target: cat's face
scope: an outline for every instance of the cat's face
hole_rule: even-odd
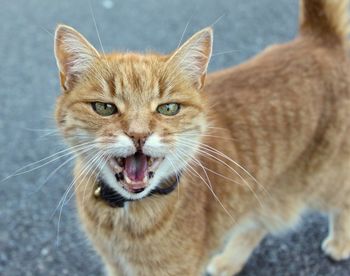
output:
[[[84,174],[99,174],[108,185],[127,198],[135,199],[143,197],[169,177],[182,171],[195,154],[203,133],[206,129],[206,101],[201,92],[212,47],[212,33],[210,29],[205,29],[195,35],[170,56],[127,54],[100,54],[75,30],[66,26],[59,26],[56,31],[55,52],[61,78],[62,94],[57,102],[56,117],[58,125],[65,138],[82,160],[86,168]]]

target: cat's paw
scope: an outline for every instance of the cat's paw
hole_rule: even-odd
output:
[[[238,265],[233,263],[231,259],[228,258],[223,255],[218,255],[214,257],[213,258],[209,263],[206,270],[206,276],[231,276],[235,275],[241,271],[243,267],[243,265]]]
[[[348,241],[341,241],[333,239],[333,238],[328,237],[323,241],[322,245],[322,249],[327,256],[336,261],[341,261],[350,258],[350,242]]]

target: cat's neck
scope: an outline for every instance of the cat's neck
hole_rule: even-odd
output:
[[[135,232],[134,234],[141,234],[151,230],[155,227],[159,227],[160,224],[164,225],[171,222],[175,216],[183,216],[184,211],[190,209],[194,211],[202,207],[201,202],[204,202],[205,190],[203,185],[196,179],[188,173],[184,172],[181,177],[180,181],[175,189],[171,193],[164,195],[155,194],[136,201],[125,202],[124,207],[120,208],[114,208],[100,198],[96,197],[95,192],[98,182],[97,177],[87,177],[89,183],[85,182],[80,184],[77,180],[76,187],[76,195],[78,206],[81,212],[84,209],[83,215],[87,215],[97,221],[95,225],[108,223],[112,218],[113,224],[129,231]],[[77,162],[76,169],[78,171],[80,162]]]

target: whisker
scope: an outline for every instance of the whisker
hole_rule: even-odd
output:
[[[70,191],[73,186],[80,176],[83,172],[79,175],[79,177],[75,178],[75,180],[71,183],[61,199],[53,214],[54,214],[59,206],[60,205],[61,205],[59,215],[58,217],[57,232],[56,246],[59,246],[59,238],[60,228],[60,224],[63,208],[64,207],[66,198]],[[84,170],[88,168],[92,162],[89,162],[94,158],[96,158],[97,155],[101,153],[98,153],[92,156],[95,156],[89,160],[89,161],[85,167]]]
[[[55,128],[51,129],[37,129],[33,128],[35,129],[24,127],[22,128],[20,128],[27,131],[36,132],[59,132],[59,130]]]
[[[228,129],[221,127],[220,127],[206,126],[208,127],[206,128],[211,128],[216,129],[225,130],[225,131]]]
[[[49,156],[34,162],[28,164],[21,168],[17,169],[14,173],[15,173],[24,169],[28,167],[36,164],[51,158],[65,152],[72,151],[72,149],[79,148],[86,145],[90,143],[90,142],[88,143],[84,143],[61,150]]]
[[[224,13],[215,20],[210,26],[213,28],[215,24],[216,25],[225,15],[226,17],[226,12]]]
[[[176,168],[173,162],[168,158],[166,158],[169,162],[173,168],[175,173],[175,175],[178,185],[179,183],[178,188],[178,201],[180,197],[180,183],[178,173],[179,170],[177,169]]]
[[[265,188],[250,172],[237,162],[225,154],[215,148],[203,143],[200,143],[201,147],[213,153],[215,153],[229,161],[236,165],[239,168],[244,172],[260,187],[268,194],[268,192]],[[191,141],[189,140],[188,140],[189,142]],[[185,137],[184,139],[186,139]]]
[[[28,164],[21,168],[16,170],[14,173],[4,178],[0,183],[4,182],[9,179],[13,177],[25,174],[41,168],[66,156],[69,155],[74,154],[71,151],[73,147],[76,152],[77,152],[82,148],[87,145],[85,143],[84,145],[80,145],[72,147],[68,149],[62,150],[51,155],[38,161]],[[35,165],[37,164],[41,164],[32,168],[24,171],[21,171],[31,166]],[[39,163],[41,163],[51,158],[54,158],[42,164]],[[59,157],[54,157],[57,156]]]
[[[243,185],[243,183],[236,181],[219,173],[215,172],[215,171],[210,169],[202,164],[201,163],[201,167],[202,167],[206,170],[216,175],[220,176],[225,179],[229,181],[239,185]],[[194,161],[199,162],[200,162],[197,158],[193,157],[192,157],[189,155],[184,151],[180,149],[176,149],[182,152],[182,154],[186,155],[194,160]]]
[[[80,182],[74,189],[74,191],[72,191],[72,195],[69,197],[67,201],[66,200],[67,196],[68,198],[69,193],[73,188],[76,183],[76,181],[74,181],[67,191],[65,198],[62,203],[62,205],[66,205],[68,202],[74,195],[80,186],[83,181],[84,179],[85,181],[86,176],[90,174],[91,170],[95,169],[94,168],[94,163],[98,161],[104,154],[100,152],[98,152],[94,155],[93,159],[92,157],[88,163],[87,161],[86,171],[85,169],[81,175],[83,177]],[[78,177],[77,180],[79,180]]]
[[[218,197],[215,193],[212,188],[200,174],[189,164],[187,164],[188,169],[189,169],[197,175],[206,185],[220,205],[227,214],[233,221],[236,225],[236,221],[235,219],[231,214],[226,208]],[[174,154],[178,156],[179,157],[176,153],[172,152]],[[180,159],[181,161],[181,158]]]
[[[202,168],[203,171],[205,175],[209,185],[210,185],[210,188],[213,189],[213,187],[209,177],[206,170],[202,164],[197,158],[193,157],[192,160],[193,161]],[[183,152],[183,154],[189,156],[187,157],[191,157],[189,155]]]
[[[36,26],[42,29],[42,30],[51,36],[54,37],[54,34],[44,27],[40,25],[38,25]]]
[[[190,23],[193,17],[193,13],[188,21],[183,31],[179,42],[176,48],[177,49],[179,48],[181,44],[185,34]]]
[[[225,162],[220,159],[217,157],[209,153],[204,150],[199,149],[197,150],[202,156],[206,157],[208,156],[224,165],[232,171],[245,183],[248,188],[252,193],[262,208],[263,206],[263,205],[261,201],[257,195],[252,187],[247,180],[240,175],[237,171]],[[193,147],[193,144],[187,144],[187,145],[182,142],[184,146],[191,147]]]
[[[202,156],[208,156],[217,161],[223,164],[224,165],[236,174],[244,183],[252,193],[258,202],[261,206],[262,208],[263,206],[263,205],[261,201],[252,187],[246,179],[242,177],[243,176],[236,171],[238,170],[236,170],[229,165],[225,162],[211,154],[202,150],[198,150]]]
[[[102,41],[100,37],[100,34],[98,29],[96,20],[94,12],[92,7],[91,0],[87,1],[89,2],[89,6],[91,15],[93,20],[94,26],[96,31],[100,46],[101,46],[101,49],[103,53],[104,58],[106,62],[107,66],[111,72],[111,69],[109,65],[108,60],[107,60],[105,51],[103,46]]]
[[[96,152],[91,152],[84,158],[88,158],[93,157],[87,162],[86,163],[84,167],[83,165],[83,167],[79,175],[79,176],[74,177],[73,181],[70,183],[65,191],[58,204],[52,213],[51,217],[53,217],[60,206],[62,202],[63,198],[67,192],[67,191],[77,180],[82,174],[83,170],[87,167],[88,167],[90,161],[96,156]]]
[[[96,174],[96,173],[99,168],[103,168],[106,164],[107,164],[109,156],[106,157],[108,158],[100,158],[100,160],[98,164],[97,164],[95,168],[91,173],[89,177],[86,182],[84,189],[83,196],[83,206],[85,202],[86,189],[88,184],[89,183],[92,176],[92,175]],[[101,172],[101,170],[102,169],[97,173],[96,178],[98,178]],[[68,201],[69,203],[69,201],[71,198],[69,198]],[[74,195],[70,196],[72,197]],[[83,183],[83,180],[82,181]]]
[[[44,182],[40,185],[39,186],[34,192],[31,192],[34,194],[40,191],[43,187],[49,180],[54,174],[67,164],[71,161],[75,159],[75,156],[72,156],[70,157],[66,160],[58,167],[48,175]]]
[[[219,136],[207,134],[201,134],[200,136],[204,137],[208,137],[219,138],[223,140],[230,140],[234,141],[236,139],[232,138]],[[196,135],[190,134],[183,134],[180,136],[178,137],[192,137],[196,138]]]
[[[231,50],[229,51],[225,51],[212,54],[212,57],[216,57],[216,56],[228,54],[233,53],[242,52],[239,50]]]
[[[91,163],[90,169],[85,173],[84,173],[85,175],[81,181],[78,185],[74,190],[75,191],[71,193],[73,194],[68,198],[67,203],[69,202],[76,192],[79,187],[83,182],[84,179],[85,181],[85,177],[90,174],[89,179],[88,177],[87,183],[90,180],[92,175],[95,174],[100,165],[103,163],[103,167],[102,165],[103,168],[108,161],[108,157],[109,159],[110,155],[105,155],[104,153],[100,153]],[[96,161],[97,165],[96,166],[93,170],[93,165]],[[106,152],[109,149],[105,149]],[[85,188],[84,190],[84,196],[85,194]],[[104,156],[105,156],[105,158],[101,158]],[[111,147],[114,148],[116,147]]]

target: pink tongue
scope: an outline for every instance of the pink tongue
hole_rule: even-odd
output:
[[[138,151],[135,155],[127,157],[125,161],[125,171],[129,179],[133,181],[138,182],[143,180],[146,174],[148,166],[147,163],[147,156],[139,152]]]

